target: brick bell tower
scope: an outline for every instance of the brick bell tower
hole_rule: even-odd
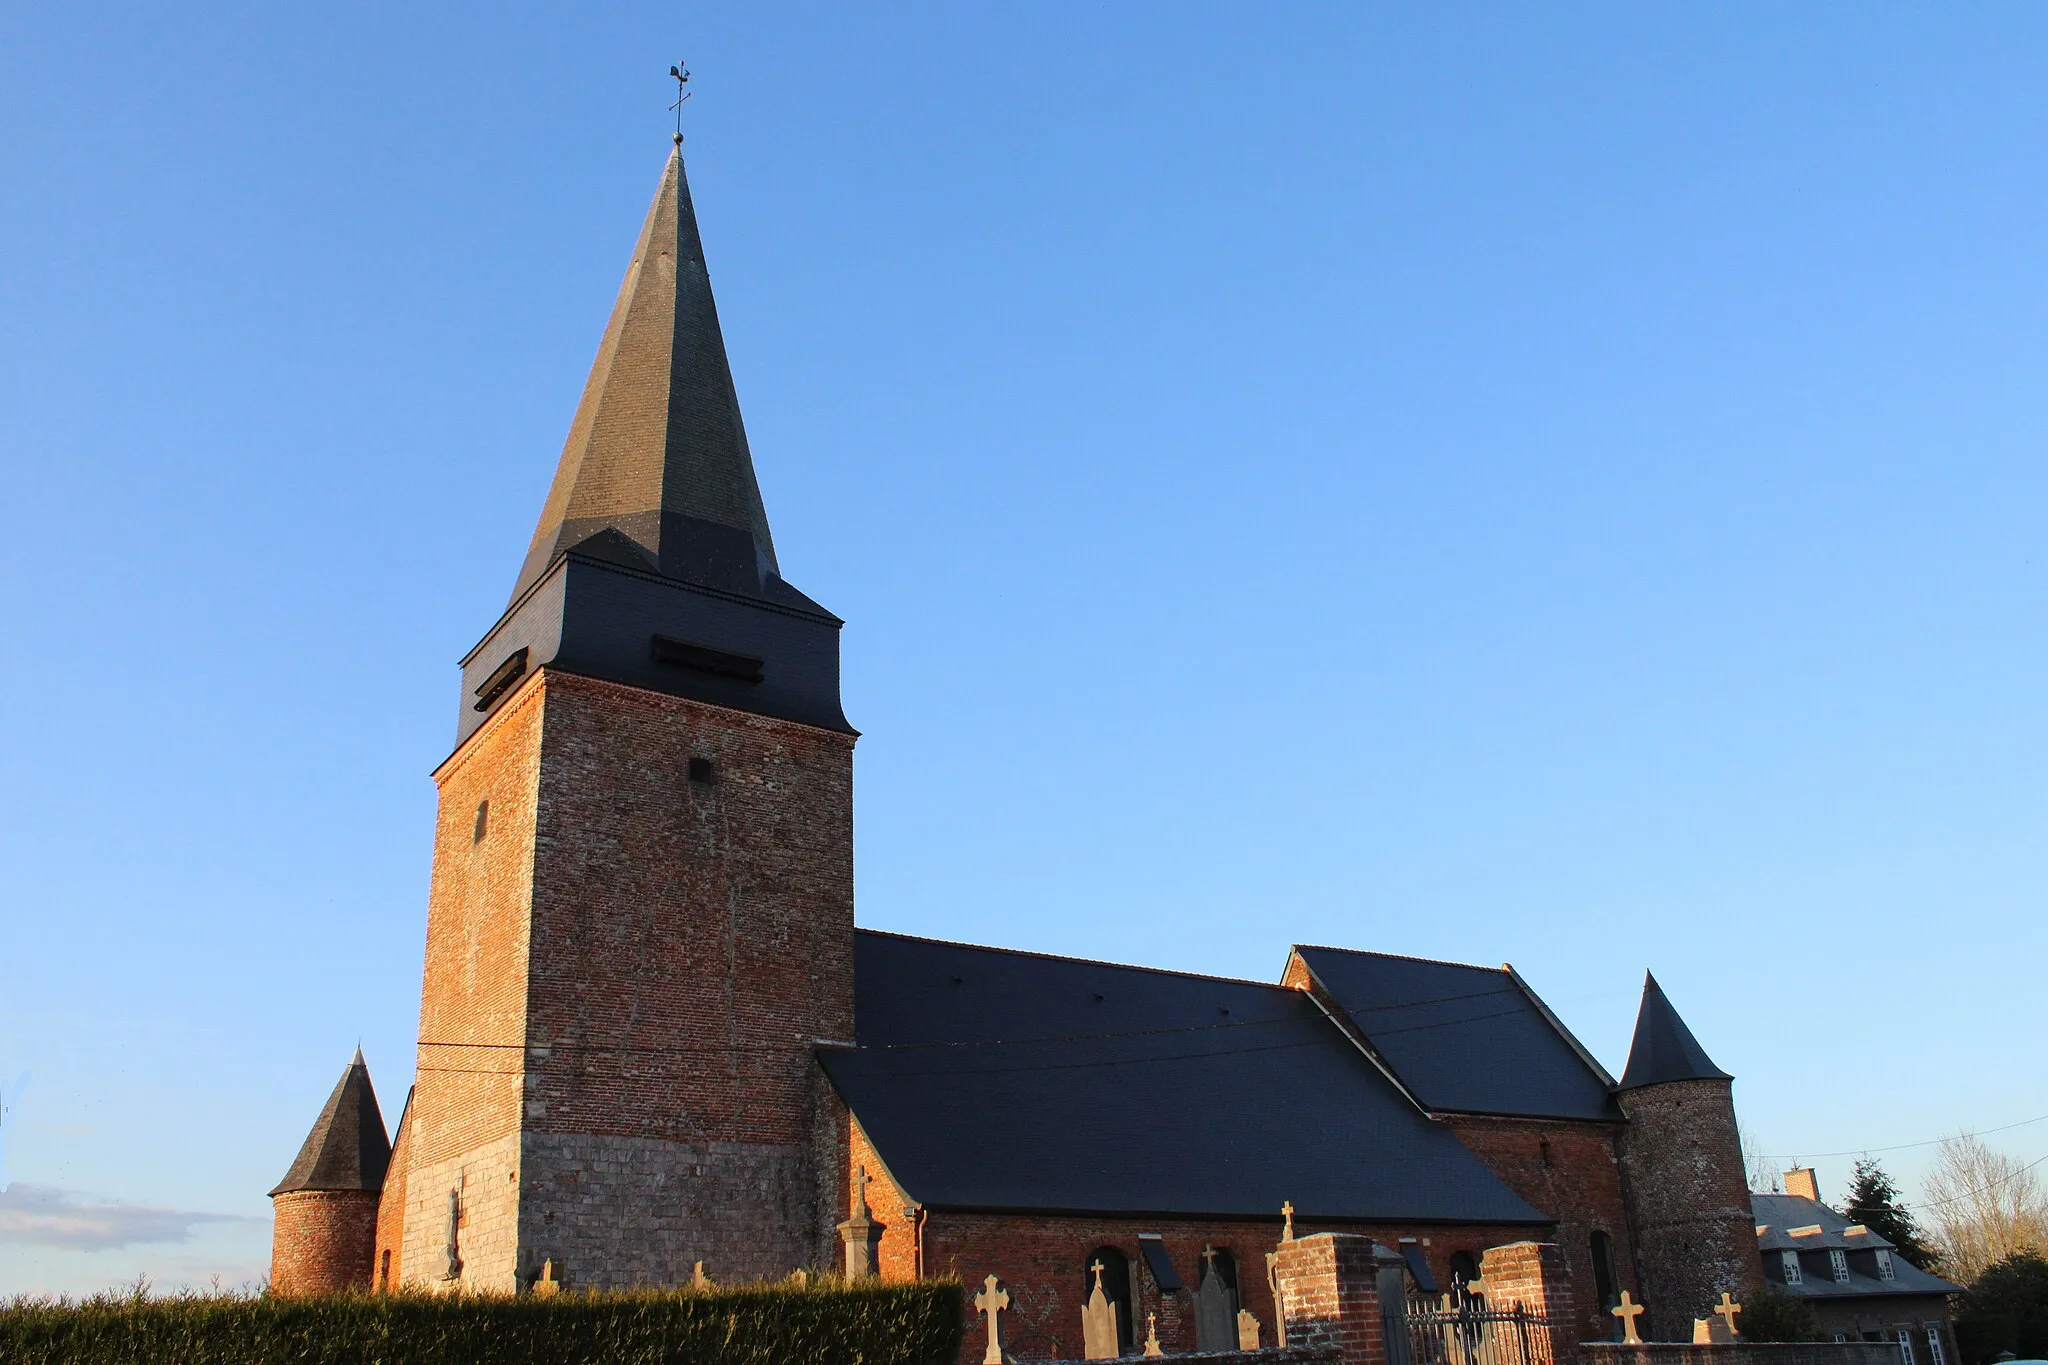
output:
[[[838,619],[781,579],[733,385],[678,144],[647,215],[506,612],[464,660],[455,752],[434,773],[439,792],[415,1091],[392,1187],[405,1206],[382,1219],[395,1284],[507,1292],[525,1286],[551,1260],[558,1280],[579,1288],[685,1282],[698,1260],[723,1281],[831,1265],[846,1159],[844,1118],[811,1058],[815,1043],[852,1037],[852,731],[839,702]]]

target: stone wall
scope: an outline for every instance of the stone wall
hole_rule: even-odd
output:
[[[1607,1341],[1581,1345],[1583,1365],[1902,1365],[1897,1345],[1889,1343],[1732,1343],[1709,1345],[1674,1343],[1647,1343],[1636,1347]]]
[[[370,1286],[379,1196],[373,1191],[308,1191],[280,1194],[273,1198],[274,1215],[273,1256],[270,1277],[270,1291],[281,1296],[321,1295]]]
[[[1621,1141],[1623,1168],[1635,1216],[1635,1239],[1646,1315],[1638,1330],[1647,1339],[1688,1340],[1694,1319],[1706,1317],[1724,1290],[1745,1301],[1762,1292],[1763,1278],[1729,1080],[1701,1079],[1655,1084],[1623,1092],[1620,1099],[1630,1121]]]

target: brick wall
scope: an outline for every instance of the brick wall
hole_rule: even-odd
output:
[[[378,1212],[378,1193],[371,1191],[301,1191],[275,1195],[273,1246],[270,1291],[281,1296],[319,1295],[369,1286]]]
[[[1646,1314],[1639,1330],[1647,1339],[1689,1341],[1693,1319],[1705,1317],[1724,1289],[1743,1301],[1762,1291],[1763,1279],[1729,1081],[1716,1079],[1666,1082],[1625,1092],[1619,1097],[1630,1120],[1621,1143],[1623,1167],[1635,1219],[1635,1241]]]
[[[442,1269],[448,1190],[460,1190],[463,1285],[509,1291],[550,1257],[567,1283],[593,1287],[685,1281],[698,1259],[729,1281],[832,1265],[845,1167],[844,1117],[810,1058],[815,1041],[852,1035],[851,737],[543,668],[521,686],[436,775],[441,795],[404,1208],[403,1276],[430,1284]],[[690,778],[691,759],[710,760],[711,781]],[[489,802],[480,838],[476,809]]]
[[[378,1205],[375,1230],[372,1284],[380,1291],[394,1290],[403,1284],[406,1171],[410,1145],[407,1121],[402,1117]]]
[[[1644,1294],[1635,1277],[1628,1210],[1624,1200],[1619,1154],[1621,1124],[1458,1116],[1446,1116],[1441,1120],[1523,1199],[1559,1220],[1553,1236],[1572,1298],[1574,1340],[1599,1340],[1612,1336],[1615,1323],[1599,1299],[1592,1259],[1592,1236],[1597,1230],[1610,1237],[1616,1293],[1626,1289],[1640,1302]]]
[[[1534,1347],[1538,1359],[1564,1365],[1576,1361],[1581,1322],[1561,1248],[1555,1244],[1524,1241],[1487,1249],[1480,1265],[1486,1306],[1496,1311],[1521,1308],[1548,1321]]]
[[[1278,1246],[1274,1277],[1280,1293],[1285,1344],[1336,1349],[1344,1365],[1386,1365],[1387,1355],[1379,1289],[1380,1271],[1399,1272],[1400,1256],[1366,1235],[1350,1233],[1304,1235]]]
[[[1265,1255],[1278,1247],[1282,1219],[1214,1220],[1037,1215],[920,1210],[914,1219],[902,1215],[908,1202],[876,1163],[868,1164],[870,1204],[883,1224],[881,1272],[885,1279],[914,1277],[919,1223],[926,1275],[956,1274],[972,1287],[993,1272],[1013,1298],[1005,1323],[1006,1345],[1021,1358],[1078,1358],[1089,1258],[1098,1247],[1111,1246],[1123,1253],[1132,1266],[1134,1340],[1142,1341],[1147,1315],[1155,1315],[1163,1348],[1176,1354],[1195,1350],[1195,1316],[1192,1291],[1198,1285],[1204,1247],[1228,1250],[1236,1260],[1241,1306],[1259,1318],[1263,1343],[1278,1342],[1273,1299],[1266,1277]],[[1429,1239],[1422,1251],[1440,1281],[1448,1284],[1450,1255],[1465,1250],[1477,1259],[1488,1246],[1527,1238],[1528,1228],[1344,1226],[1393,1247],[1404,1235]],[[1156,1233],[1189,1292],[1164,1294],[1143,1262],[1138,1233]],[[979,1362],[983,1335],[977,1322],[969,1321],[963,1365]],[[855,1126],[853,1160],[874,1162],[864,1136]],[[1297,1234],[1307,1236],[1332,1227],[1296,1216]]]

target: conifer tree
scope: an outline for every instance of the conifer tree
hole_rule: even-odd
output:
[[[1939,1262],[1939,1254],[1925,1241],[1925,1235],[1910,1211],[1900,1201],[1898,1188],[1876,1158],[1866,1156],[1856,1162],[1849,1192],[1841,1213],[1891,1242],[1898,1255],[1917,1268],[1933,1271]]]

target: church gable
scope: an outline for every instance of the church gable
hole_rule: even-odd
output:
[[[907,1196],[932,1208],[1269,1217],[1286,1202],[1316,1217],[1367,1221],[1541,1224],[1551,1220],[1516,1195],[1451,1133],[1420,1114],[1328,1020],[1305,993],[1284,987],[857,931],[855,957],[857,1048],[820,1051],[822,1065]]]
[[[1421,1106],[1432,1112],[1567,1119],[1620,1121],[1609,1080],[1511,970],[1327,947],[1297,947],[1288,980],[1314,990],[1334,1007]]]

